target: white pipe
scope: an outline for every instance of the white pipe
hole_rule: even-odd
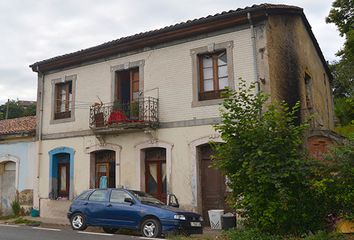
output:
[[[258,94],[260,91],[259,72],[258,68],[257,59],[257,55],[256,40],[256,36],[253,23],[252,20],[250,12],[249,13],[248,11],[247,16],[250,26],[251,33],[251,37],[253,52],[253,58],[254,70],[254,74],[256,78],[256,81],[257,87],[256,89]]]

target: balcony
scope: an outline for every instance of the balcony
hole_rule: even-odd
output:
[[[90,107],[90,127],[95,133],[106,134],[118,132],[123,132],[141,130],[152,128],[154,129],[157,128],[159,123],[158,118],[158,99],[151,97],[147,97],[143,98],[141,97],[131,102],[123,103],[117,101],[112,104],[97,104]]]

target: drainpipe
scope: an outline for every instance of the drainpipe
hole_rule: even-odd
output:
[[[43,113],[43,103],[44,97],[43,99],[44,89],[44,77],[45,77],[44,73],[40,72],[38,65],[36,70],[41,77],[40,81],[38,82],[41,84],[40,93],[39,91],[40,97],[40,99],[37,98],[38,101],[39,99],[39,109],[38,114],[39,112],[38,120],[39,118],[38,125],[38,153],[37,151],[38,157],[36,177],[37,181],[36,184],[36,188],[38,196],[38,209],[40,212],[40,200],[41,200],[39,191],[40,171],[40,164],[42,156],[42,133]]]
[[[250,11],[249,13],[248,11],[247,16],[250,26],[251,33],[251,37],[253,52],[253,58],[254,70],[254,74],[256,78],[256,88],[257,94],[260,93],[261,89],[260,88],[260,83],[259,79],[260,79],[259,75],[259,71],[257,61],[257,55],[256,40],[256,36],[253,23],[252,20]]]

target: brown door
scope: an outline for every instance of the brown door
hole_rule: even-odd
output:
[[[115,151],[105,150],[103,151],[99,151],[95,153],[95,187],[98,188],[102,187],[109,188],[115,188],[115,175],[116,177],[115,168]]]
[[[69,197],[69,192],[70,174],[70,164],[68,163],[58,163],[58,196],[61,197]]]
[[[210,167],[211,163],[212,163],[211,156],[213,152],[210,146],[208,145],[200,147],[201,161],[200,165],[201,167],[201,179],[202,201],[202,211],[203,217],[206,223],[209,224],[208,210],[215,209],[224,209],[225,205],[225,179],[223,175],[222,175],[220,171]]]
[[[146,192],[150,194],[161,201],[166,203],[167,182],[166,169],[166,150],[163,148],[153,148],[145,150],[145,174]]]
[[[121,71],[118,71],[116,76],[116,87],[115,91],[116,97],[117,100],[121,100],[119,101],[124,104],[133,101],[133,100],[138,98],[139,94],[139,68],[134,68],[130,69]]]
[[[106,186],[103,188],[107,188],[108,187],[109,175],[109,164],[108,162],[106,163],[96,163],[96,182],[95,184],[96,188],[100,188],[102,184]],[[105,177],[105,180],[102,178]],[[105,183],[102,182],[105,181]]]

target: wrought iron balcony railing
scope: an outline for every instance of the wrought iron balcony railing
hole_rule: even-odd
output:
[[[148,127],[152,128],[156,128],[158,125],[158,99],[152,97],[148,97],[142,98],[142,97],[130,102],[126,102],[122,103],[117,101],[112,104],[98,104],[90,107],[90,128],[94,130],[120,129],[139,129]]]

